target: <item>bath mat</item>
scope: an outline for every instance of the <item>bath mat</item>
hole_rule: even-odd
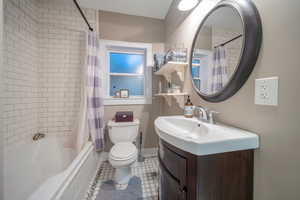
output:
[[[115,188],[114,181],[110,180],[102,183],[98,194],[96,198],[96,200],[139,200],[143,199],[141,179],[138,177],[135,176],[131,178],[126,189],[124,190],[118,190]]]

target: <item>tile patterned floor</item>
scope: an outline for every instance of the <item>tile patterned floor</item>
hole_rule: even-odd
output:
[[[133,176],[136,176],[140,178],[142,183],[143,197],[141,200],[157,200],[158,198],[158,161],[157,157],[147,157],[144,162],[139,163],[139,162],[135,163],[132,167],[132,172]],[[95,200],[96,198],[102,183],[103,182],[108,180],[112,180],[114,175],[115,171],[109,163],[110,162],[106,161],[101,164],[101,165],[99,169],[98,169],[95,177],[92,181],[87,192],[85,197],[84,200]]]

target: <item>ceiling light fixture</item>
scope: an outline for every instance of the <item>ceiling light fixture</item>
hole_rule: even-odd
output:
[[[198,4],[199,0],[181,0],[178,5],[178,9],[181,11],[186,11],[190,10],[196,6]]]

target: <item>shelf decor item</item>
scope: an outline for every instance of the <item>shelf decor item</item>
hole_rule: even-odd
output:
[[[173,49],[169,49],[166,53],[164,59],[164,64],[165,64],[171,61],[175,61],[175,51]]]
[[[164,56],[164,54],[156,53],[158,54],[154,54],[154,71],[158,71],[162,66],[162,64],[163,66],[165,61]]]
[[[118,91],[114,93],[116,94],[112,97],[115,98],[120,98],[120,91]]]
[[[187,62],[187,48],[177,48],[173,49],[169,49],[166,54],[165,56],[165,60],[164,64],[165,64],[169,62]]]
[[[179,49],[175,49],[175,60],[178,62],[187,62],[187,48],[177,48]]]
[[[129,98],[129,90],[127,89],[120,89],[120,98]]]

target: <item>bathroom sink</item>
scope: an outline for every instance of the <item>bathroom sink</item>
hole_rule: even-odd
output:
[[[161,139],[169,143],[178,148],[196,155],[205,155],[236,151],[251,149],[255,149],[259,147],[259,138],[256,134],[240,129],[228,126],[221,124],[211,124],[204,122],[200,121],[195,118],[186,118],[183,116],[164,116],[162,117],[158,117],[155,121],[155,128],[156,132]]]

